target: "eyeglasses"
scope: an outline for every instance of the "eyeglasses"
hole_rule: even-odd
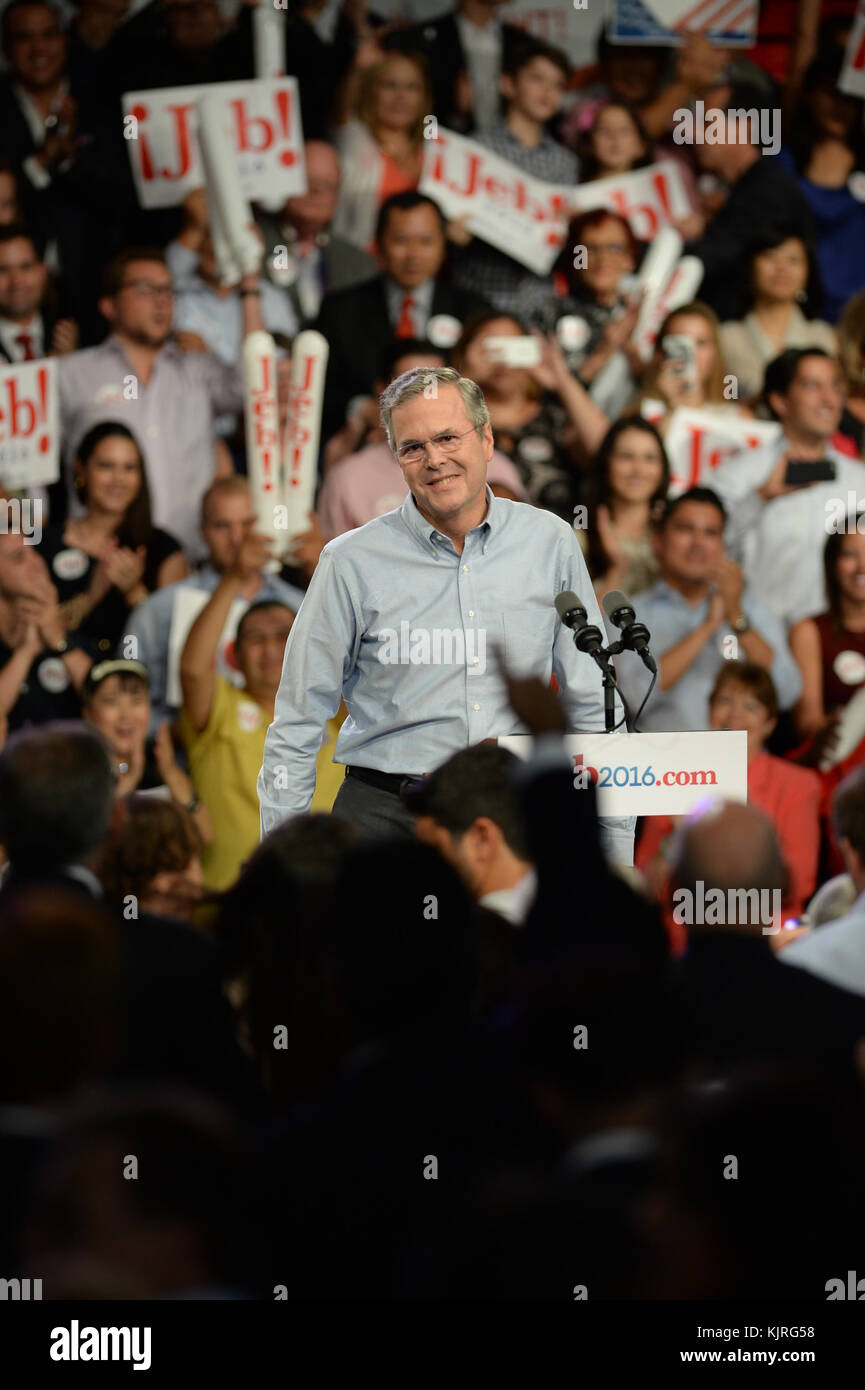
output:
[[[120,289],[131,289],[140,294],[149,298],[164,297],[173,297],[174,289],[172,285],[163,285],[141,280],[132,280],[121,285]]]
[[[459,434],[451,432],[443,432],[425,441],[410,441],[403,445],[396,451],[398,460],[402,463],[415,463],[426,457],[429,447],[434,445],[442,451],[445,455],[450,456],[455,453],[462,438],[471,433],[475,432],[476,426]]]
[[[598,243],[594,244],[585,244],[585,249],[588,255],[594,256],[598,256],[602,254],[621,256],[629,254],[631,249],[627,244],[621,243]]]

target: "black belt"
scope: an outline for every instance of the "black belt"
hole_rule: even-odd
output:
[[[422,780],[420,777],[388,773],[356,765],[347,765],[346,770],[346,776],[351,776],[374,787],[392,794],[399,796],[404,785],[413,785]]]

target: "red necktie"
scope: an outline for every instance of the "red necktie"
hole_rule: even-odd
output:
[[[25,361],[35,360],[35,355],[32,344],[32,335],[26,333],[22,333],[16,336],[15,341],[23,348]]]
[[[412,295],[404,295],[400,317],[395,329],[395,337],[401,339],[414,337],[415,331],[411,311],[415,302]]]

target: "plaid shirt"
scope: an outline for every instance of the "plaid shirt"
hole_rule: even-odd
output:
[[[536,318],[539,307],[554,296],[552,276],[538,276],[510,257],[476,238],[454,264],[454,281],[460,287],[482,297],[497,309],[529,319]],[[536,148],[528,148],[514,136],[503,121],[489,131],[476,136],[477,142],[520,168],[532,177],[555,183],[576,185],[580,166],[575,155],[545,133]]]

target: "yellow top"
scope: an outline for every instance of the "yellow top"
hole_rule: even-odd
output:
[[[188,752],[190,773],[196,793],[208,812],[213,834],[212,842],[204,848],[202,865],[205,886],[216,891],[230,887],[260,840],[260,817],[256,778],[262,765],[269,713],[243,691],[218,675],[208,726],[199,734],[193,729],[185,708],[180,713],[180,729]],[[316,767],[316,788],[311,810],[329,812],[344,776],[344,766],[332,763],[334,744],[345,713],[343,709],[327,724]]]

